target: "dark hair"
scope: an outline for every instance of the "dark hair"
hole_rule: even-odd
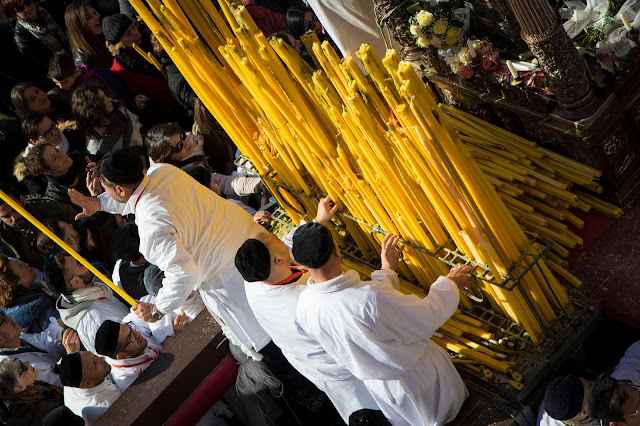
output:
[[[169,141],[171,137],[183,131],[182,127],[177,123],[166,123],[156,125],[149,130],[145,136],[145,144],[148,156],[156,163],[167,163],[173,151]]]
[[[24,94],[27,88],[32,87],[37,87],[36,83],[30,82],[21,82],[14,86],[11,91],[11,100],[17,114],[23,119],[29,112],[28,103],[26,98]]]
[[[99,55],[101,50],[106,50],[106,46],[101,42],[99,38],[91,33],[87,26],[87,18],[88,9],[93,7],[90,0],[75,0],[67,6],[64,16],[66,27],[70,42],[72,54],[79,50],[85,53],[86,57]]]
[[[291,34],[294,38],[298,39],[305,34],[304,16],[306,12],[312,12],[311,8],[298,7],[294,7],[288,9],[285,14],[285,18],[286,26],[287,33]]]
[[[285,43],[291,47],[293,47],[289,38],[289,34],[284,32],[276,32],[278,33],[274,33],[268,38],[276,38],[280,39]]]
[[[2,3],[1,3],[5,10],[6,15],[9,17],[16,17],[17,15],[17,9],[23,6],[24,6],[25,0],[2,0]]]
[[[611,422],[624,422],[624,414],[621,408],[627,397],[625,386],[631,382],[624,380],[617,380],[604,373],[597,377],[591,388],[588,400],[589,415],[593,418],[602,420],[602,424],[608,424]]]
[[[104,100],[100,97],[99,92],[102,88],[91,85],[83,85],[74,90],[71,100],[72,113],[77,122],[79,128],[85,131],[94,127],[104,126],[104,120],[110,120],[111,114],[107,110],[104,104]],[[118,107],[114,99],[114,111]]]
[[[25,164],[30,174],[35,177],[44,174],[42,173],[50,169],[43,156],[44,149],[52,145],[47,144],[43,143],[41,144],[37,144],[30,150],[25,159]]]
[[[41,136],[38,130],[38,126],[41,121],[48,116],[41,113],[35,112],[29,112],[25,117],[22,122],[22,131],[28,140],[32,139],[37,140]]]
[[[1,190],[10,197],[15,200],[20,200],[21,195],[22,195],[16,186],[12,184],[4,183],[0,183],[0,190]],[[1,207],[4,203],[5,204],[4,200],[0,199],[0,205]]]
[[[73,75],[73,74],[76,69],[74,61],[72,57],[68,54],[64,52],[59,52],[54,54],[49,63],[48,74],[47,73],[48,78],[57,80],[61,81]]]
[[[0,307],[7,308],[13,306],[19,280],[18,276],[14,272],[10,267],[9,258],[4,254],[0,254]]]
[[[36,245],[38,249],[45,253],[54,254],[64,250],[59,246],[49,237],[44,233],[40,232],[36,239]],[[56,235],[62,239],[62,232],[59,223],[58,219],[53,219],[46,222],[45,226]]]

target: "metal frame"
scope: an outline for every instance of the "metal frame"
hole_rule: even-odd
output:
[[[406,241],[401,242],[450,266],[456,266],[461,263],[474,265],[474,277],[508,291],[522,287],[523,277],[535,267],[543,277],[546,284],[561,308],[556,319],[543,328],[545,334],[536,336],[540,339],[540,344],[533,344],[523,326],[516,323],[491,309],[487,302],[473,297],[475,301],[473,310],[463,313],[486,324],[496,336],[497,341],[485,342],[488,347],[498,345],[500,352],[526,361],[519,364],[519,372],[528,379],[524,390],[519,392],[505,385],[486,382],[481,375],[464,368],[458,368],[471,392],[481,400],[515,419],[521,424],[529,424],[531,420],[531,411],[522,403],[548,375],[551,371],[550,365],[552,358],[562,358],[571,353],[579,335],[583,339],[594,327],[594,323],[599,317],[599,310],[570,295],[570,302],[576,312],[570,316],[558,299],[539,262],[547,252],[551,250],[553,243],[534,234],[528,234],[531,238],[519,259],[511,266],[507,274],[501,275],[505,282],[499,283],[487,276],[492,273],[487,267],[471,260],[458,251],[447,248],[450,244],[438,247],[432,252]],[[378,268],[379,264],[364,260],[359,248],[355,243],[347,239],[348,245],[341,251],[346,258],[374,269]],[[286,186],[280,181],[274,179],[275,173],[271,172],[261,177],[286,190],[294,197],[303,197],[316,202],[322,195],[318,190],[310,196]],[[272,216],[278,234],[287,234],[294,226],[285,211],[278,209]],[[351,220],[369,229],[371,233],[386,234],[381,227],[363,222],[345,213],[340,213],[344,220]],[[540,321],[541,315],[527,292],[522,289],[521,294],[536,316]],[[259,175],[246,159],[240,159],[235,163],[254,174]],[[506,341],[514,342],[519,349],[510,349],[499,343]],[[346,231],[344,225],[338,224],[340,231]],[[420,286],[415,280],[413,284]]]

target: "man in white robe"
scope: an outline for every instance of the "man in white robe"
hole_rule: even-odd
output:
[[[220,325],[227,338],[256,360],[263,358],[259,352],[271,341],[257,321],[247,302],[242,278],[233,263],[236,250],[249,236],[263,229],[242,208],[220,197],[200,184],[183,171],[169,164],[153,164],[144,176],[141,160],[125,151],[118,151],[101,162],[101,182],[106,191],[98,199],[81,195],[77,191],[69,190],[73,202],[84,209],[77,217],[88,216],[99,210],[122,214],[134,214],[140,238],[140,251],[147,260],[164,271],[163,286],[159,291],[154,304],[141,303],[133,307],[133,311],[146,322],[158,321],[167,312],[181,307],[194,291],[199,291],[205,306]],[[178,139],[181,135],[172,135],[170,140]]]
[[[60,377],[62,381],[65,405],[75,414],[82,417],[87,425],[93,425],[121,394],[111,374],[111,367],[103,358],[85,351],[64,355],[60,362]]]
[[[164,338],[161,342],[153,336],[148,324],[132,313],[125,317],[122,322],[106,321],[101,325],[96,334],[96,349],[98,354],[104,356],[106,360],[112,367],[111,374],[121,392],[125,391],[137,378],[157,357],[168,343],[188,325],[189,319],[184,313],[176,316],[172,324],[169,324],[170,331],[162,332]]]
[[[75,330],[86,350],[95,353],[95,334],[100,325],[107,320],[119,321],[128,314],[128,308],[114,296],[112,290],[98,279],[93,273],[71,256],[67,255],[63,255],[46,260],[44,267],[45,277],[47,285],[52,292],[60,295],[56,303],[62,321],[66,326]]]
[[[249,304],[261,325],[267,332],[293,367],[314,384],[328,396],[345,422],[348,423],[351,413],[364,408],[380,410],[362,382],[351,374],[341,362],[336,362],[317,342],[296,326],[296,309],[299,296],[311,274],[291,263],[290,254],[294,229],[281,241],[274,235],[267,232],[261,232],[254,235],[241,246],[236,255],[236,266],[245,279],[245,288]],[[318,213],[314,221],[323,225],[328,223],[340,206],[329,207],[329,197],[321,200],[318,206]]]
[[[414,295],[404,295],[397,291],[399,284],[395,270],[402,249],[396,249],[397,237],[386,236],[384,243],[382,269],[372,274],[372,281],[361,282],[357,271],[342,272],[340,252],[329,231],[321,225],[311,223],[301,226],[294,235],[292,252],[297,262],[308,267],[312,276],[299,298],[297,316],[300,327],[321,344],[332,357],[342,362],[355,376],[363,381],[380,408],[393,425],[441,425],[453,420],[468,395],[466,387],[445,351],[428,339],[456,311],[459,300],[459,287],[468,287],[469,281],[466,275],[470,267],[458,267],[446,277],[441,277],[431,286],[428,297],[422,299]]]

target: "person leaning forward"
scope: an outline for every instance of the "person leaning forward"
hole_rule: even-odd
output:
[[[176,167],[166,164],[153,164],[144,176],[141,158],[125,151],[118,151],[101,161],[101,182],[107,192],[96,198],[83,196],[73,189],[69,193],[72,201],[84,209],[77,217],[88,216],[100,210],[122,214],[134,214],[140,237],[140,251],[147,260],[164,271],[163,286],[159,291],[154,304],[140,303],[132,309],[142,319],[148,322],[156,322],[167,312],[181,307],[194,290],[199,290],[205,305],[222,328],[227,338],[255,360],[262,360],[262,355],[258,352],[267,346],[271,339],[258,323],[247,302],[242,277],[234,265],[235,253],[247,237],[264,229],[253,222],[253,218],[238,206],[221,198]]]
[[[358,273],[353,270],[343,272],[341,266],[341,254],[328,229],[318,223],[309,223],[298,228],[293,237],[292,254],[298,263],[307,267],[311,275],[306,288],[299,297],[296,315],[299,326],[314,339],[336,360],[343,363],[352,374],[363,382],[382,411],[394,426],[442,425],[454,419],[468,395],[468,391],[446,352],[429,338],[455,312],[459,302],[459,288],[467,287],[470,283],[466,273],[470,270],[469,266],[458,267],[446,277],[441,276],[431,285],[428,296],[423,299],[415,295],[404,295],[398,291],[399,281],[395,271],[403,247],[397,248],[398,237],[387,235],[382,243],[382,269],[372,273],[371,281],[361,281]]]

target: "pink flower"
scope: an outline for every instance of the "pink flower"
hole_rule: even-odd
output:
[[[435,36],[431,38],[430,42],[434,47],[438,49],[441,47],[442,43],[441,39]]]
[[[489,70],[495,67],[496,63],[489,58],[490,57],[483,57],[482,62],[482,66],[484,70]]]
[[[459,69],[459,73],[462,78],[468,79],[472,77],[474,72],[473,73],[473,69],[470,66],[466,65],[462,65]]]

